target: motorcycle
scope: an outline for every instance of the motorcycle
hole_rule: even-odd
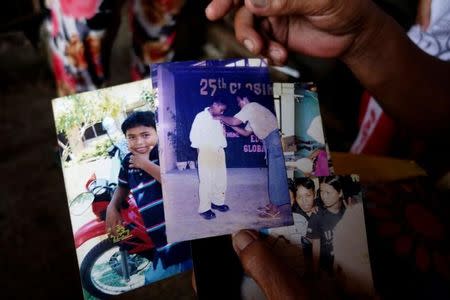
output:
[[[93,247],[85,256],[81,263],[80,270],[81,279],[84,289],[94,296],[102,299],[125,292],[144,285],[145,271],[152,266],[152,259],[155,247],[145,229],[144,223],[134,199],[130,193],[127,202],[123,204],[120,212],[124,224],[118,228],[115,236],[103,240]],[[90,208],[96,217],[82,226],[74,233],[75,246],[78,250],[86,242],[98,237],[108,235],[105,224],[106,210],[117,184],[104,179],[98,179],[94,174],[85,184],[86,191],[80,194],[72,200],[69,206],[73,215],[80,215]]]

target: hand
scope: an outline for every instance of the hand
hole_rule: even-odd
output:
[[[148,153],[142,154],[132,151],[132,155],[130,156],[129,165],[130,168],[138,168],[144,170],[147,164],[148,165],[150,163],[149,158],[149,154]]]
[[[369,26],[369,20],[379,17],[376,7],[371,1],[357,0],[325,0],[321,1],[313,0],[245,0],[245,6],[240,5],[234,17],[236,38],[252,53],[265,55],[275,63],[280,64],[287,60],[287,49],[318,57],[342,57],[355,48],[355,52],[359,46],[357,41],[364,31],[377,30]],[[206,16],[211,20],[216,20],[223,17],[234,7],[238,7],[240,2],[235,0],[213,0],[206,9]]]
[[[116,230],[118,225],[122,225],[122,219],[120,213],[117,209],[117,208],[110,204],[107,208],[106,213],[106,217],[105,221],[106,225],[106,231],[108,234],[112,234],[113,236],[117,235],[117,234]]]
[[[281,299],[309,299],[306,289],[293,271],[276,256],[271,251],[264,241],[260,240],[257,231],[243,230],[233,235],[233,246],[241,262],[245,272],[256,281],[265,294],[268,300]]]

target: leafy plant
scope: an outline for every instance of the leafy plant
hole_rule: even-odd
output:
[[[111,140],[107,139],[103,139],[102,141],[98,141],[93,147],[87,150],[83,151],[81,155],[79,156],[78,161],[81,161],[91,159],[104,157],[108,157],[108,150],[112,145],[112,144]]]
[[[154,111],[152,112],[156,111],[157,107],[157,98],[156,91],[154,90],[143,89],[141,92],[140,97],[140,99],[146,103],[149,107],[149,110]]]
[[[110,89],[106,89],[95,92],[91,92],[73,95],[70,95],[55,104],[55,117],[56,129],[58,133],[63,133],[67,136],[74,134],[76,135],[72,142],[76,141],[80,143],[85,132],[88,128],[101,121],[107,116],[115,118],[120,114],[122,108],[120,99],[113,95]],[[65,161],[70,152],[75,147],[69,143],[65,146],[64,144],[62,158]]]

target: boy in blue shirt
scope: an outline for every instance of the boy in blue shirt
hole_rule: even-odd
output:
[[[132,193],[143,219],[146,230],[155,246],[153,262],[153,268],[146,272],[146,284],[168,277],[191,268],[192,263],[190,259],[190,247],[188,242],[171,244],[167,243],[165,228],[165,224],[163,204],[157,143],[158,143],[154,114],[149,111],[144,112],[140,111],[131,114],[123,123],[121,128],[128,142],[129,153],[124,157],[118,179],[118,186],[115,191],[106,213],[106,229],[115,235],[117,226],[122,224],[120,213],[120,208],[130,192]]]

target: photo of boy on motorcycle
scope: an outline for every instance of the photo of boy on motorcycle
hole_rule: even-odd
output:
[[[128,143],[130,153],[126,155],[121,164],[121,168],[118,177],[118,185],[107,208],[106,215],[106,229],[109,234],[119,240],[124,231],[120,210],[130,193],[135,200],[144,221],[146,231],[154,246],[152,250],[152,267],[145,272],[145,285],[191,269],[192,265],[189,242],[167,244],[165,224],[158,153],[158,137],[155,122],[155,115],[149,111],[137,111],[128,116],[120,126]]]

